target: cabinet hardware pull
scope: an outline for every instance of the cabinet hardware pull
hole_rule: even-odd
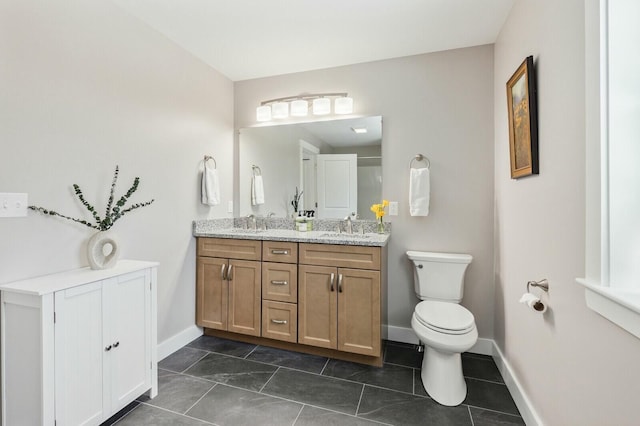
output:
[[[225,271],[227,265],[225,264],[223,264],[221,268],[221,278],[222,280],[226,280]]]
[[[115,348],[117,348],[119,346],[120,342],[118,341],[114,343],[113,346]]]
[[[333,273],[331,273],[330,278],[330,291],[333,292],[334,290],[334,286],[335,274]]]
[[[284,250],[272,249],[271,252],[272,254],[281,255],[288,255],[289,253],[289,251],[288,250]]]
[[[276,285],[287,285],[288,283],[287,281],[283,280],[273,280],[272,279],[271,284]]]
[[[285,320],[270,319],[272,320],[270,321],[276,324],[287,324],[287,321]]]
[[[341,293],[343,291],[342,289],[343,275],[341,274],[339,274],[338,283],[338,291]]]
[[[227,274],[227,279],[230,281],[234,280],[233,279],[233,272],[232,267],[233,269],[233,265],[229,265],[229,266]]]
[[[110,351],[112,349],[112,345],[108,345],[110,346],[105,347],[105,351]]]

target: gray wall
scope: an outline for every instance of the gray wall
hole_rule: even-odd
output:
[[[88,200],[102,210],[105,205],[115,165],[120,165],[119,193],[126,191],[136,175],[142,180],[134,201],[156,198],[156,202],[123,218],[113,229],[120,239],[124,258],[159,261],[158,318],[158,342],[162,341],[195,324],[195,245],[191,233],[191,220],[198,218],[227,216],[227,202],[232,199],[233,116],[233,86],[230,81],[109,2],[6,0],[0,4],[0,192],[28,192],[29,202],[76,216],[86,217],[88,213],[74,198],[70,184],[80,183]],[[0,219],[0,283],[88,265],[84,251],[92,231],[77,224],[32,213],[26,218]],[[210,209],[199,205],[199,174],[204,154],[215,155],[221,178],[222,205]]]
[[[585,307],[584,289],[574,281],[585,274],[585,128],[594,131],[594,125],[585,123],[585,82],[590,90],[597,81],[591,75],[585,78],[585,3],[597,9],[597,2],[577,0],[563,1],[546,0],[535,2],[516,2],[495,45],[495,133],[496,255],[495,340],[542,423],[550,425],[630,425],[638,423],[637,398],[640,393],[640,344],[639,340]],[[540,150],[540,176],[510,180],[505,83],[527,55],[534,55],[537,70]],[[543,317],[517,303],[527,280],[549,278],[550,291],[546,300],[550,309]],[[590,26],[586,30],[597,34],[597,28]],[[591,72],[598,66],[590,61]],[[593,41],[593,33],[587,39]]]
[[[347,91],[354,99],[354,112],[359,115],[381,115],[383,119],[383,198],[400,203],[399,216],[388,218],[394,223],[389,247],[388,325],[399,328],[390,330],[402,334],[410,329],[410,317],[417,300],[414,294],[411,267],[405,256],[406,250],[422,250],[471,253],[474,260],[467,273],[464,303],[475,315],[481,337],[493,337],[493,46],[477,47],[259,79],[235,82],[235,128],[255,126],[255,109],[262,100],[304,93]],[[410,217],[408,213],[408,188],[409,162],[417,152],[430,157],[432,174],[431,210],[429,217]]]

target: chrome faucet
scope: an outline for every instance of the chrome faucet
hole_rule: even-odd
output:
[[[343,219],[346,221],[345,226],[345,232],[348,234],[353,234],[353,225],[352,220],[350,215]]]
[[[257,220],[254,214],[249,214],[247,217],[247,228],[249,229],[248,223],[250,222],[251,224],[251,229],[254,231],[258,230],[257,229]]]

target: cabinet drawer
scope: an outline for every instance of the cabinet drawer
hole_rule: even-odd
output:
[[[215,257],[246,260],[261,260],[261,241],[236,239],[212,238],[198,238],[197,256]]]
[[[297,303],[297,264],[276,263],[262,262],[262,298],[268,300],[293,303]]]
[[[292,303],[287,303],[271,301],[262,301],[262,337],[291,342],[297,342],[297,305]]]
[[[360,269],[380,270],[380,258],[381,256],[380,247],[338,245],[320,244],[300,243],[299,246],[300,255],[299,264],[326,266],[333,266]]]
[[[286,263],[297,263],[298,259],[298,244],[294,242],[264,241],[263,244],[263,261]]]

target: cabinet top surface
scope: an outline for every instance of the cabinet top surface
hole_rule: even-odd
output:
[[[224,229],[194,230],[194,237],[208,237],[259,240],[264,241],[282,241],[346,245],[369,246],[374,246],[381,247],[386,245],[389,238],[389,234],[366,233],[362,234],[357,233],[351,234],[322,231],[312,231],[302,232],[286,229],[250,230],[246,230],[238,228],[228,228]]]
[[[7,291],[40,296],[73,287],[110,278],[124,274],[158,266],[157,262],[129,260],[119,260],[115,267],[109,269],[97,270],[93,270],[87,267],[21,280],[0,285],[0,291]]]

